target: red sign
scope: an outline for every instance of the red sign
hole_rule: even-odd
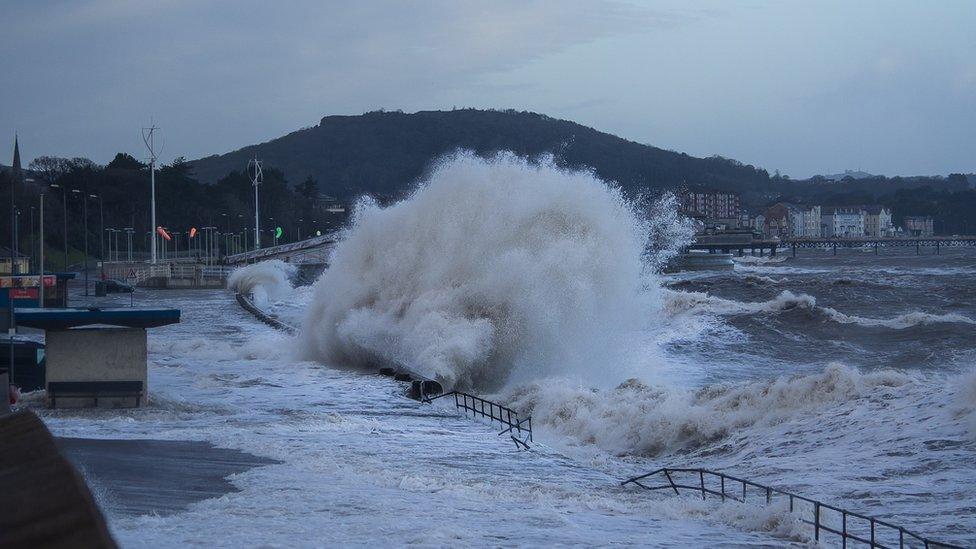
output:
[[[11,299],[38,299],[38,290],[35,288],[13,288],[9,290]]]
[[[170,241],[171,237],[168,233],[164,228],[160,226],[161,227],[157,227],[157,233],[163,238],[168,241]]]

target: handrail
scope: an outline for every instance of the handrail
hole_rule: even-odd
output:
[[[676,494],[680,494],[679,488],[700,492],[703,501],[708,493],[719,497],[724,501],[728,499],[745,503],[749,486],[759,490],[765,497],[765,504],[770,504],[774,495],[788,498],[790,514],[796,512],[796,502],[800,501],[812,505],[813,521],[801,516],[799,520],[814,527],[814,539],[819,542],[822,531],[840,536],[844,548],[849,540],[867,544],[872,548],[887,549],[893,546],[883,545],[879,540],[879,527],[887,529],[889,534],[898,534],[898,547],[903,548],[913,540],[926,548],[937,548],[962,549],[962,546],[935,541],[901,527],[877,518],[854,512],[782,490],[723,473],[701,468],[661,468],[654,471],[622,481],[620,485],[634,484],[646,490],[673,490]],[[866,522],[870,532],[870,537],[866,538],[851,532],[848,526],[848,518],[854,518]],[[822,509],[830,510],[841,514],[841,530],[836,529],[824,523]],[[691,485],[675,482],[672,473],[681,474],[698,473],[698,485]],[[641,481],[661,474],[666,477],[668,483],[658,486],[649,486]],[[706,486],[705,476],[717,478],[720,482],[720,490],[715,490]],[[741,485],[741,497],[738,496],[738,491],[730,492],[726,489],[726,481]]]
[[[488,418],[490,422],[496,421],[507,428],[498,433],[498,437],[508,433],[518,449],[530,449],[529,442],[533,442],[532,433],[531,416],[520,420],[517,411],[507,407],[471,394],[460,391],[452,391],[435,396],[421,395],[421,402],[430,403],[434,400],[454,395],[455,407],[477,416]],[[486,414],[485,410],[486,406],[488,410]]]

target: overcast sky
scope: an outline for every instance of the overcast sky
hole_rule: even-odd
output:
[[[39,155],[85,156],[104,164],[120,150],[144,157],[139,130],[152,119],[162,128],[163,161],[222,153],[316,124],[324,114],[357,114],[376,109],[412,111],[466,106],[530,110],[579,122],[636,141],[700,156],[718,154],[798,177],[856,169],[889,175],[976,172],[976,3],[970,0],[793,2],[733,1],[576,1],[381,2],[152,0],[30,1],[0,0],[0,143],[11,143],[17,130],[26,160]],[[0,161],[9,165],[9,152],[3,152]]]

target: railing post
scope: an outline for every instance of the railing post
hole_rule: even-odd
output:
[[[766,487],[766,503],[768,506],[771,502],[771,491],[770,487]]]
[[[899,549],[903,549],[904,547],[904,531],[900,526],[899,528]]]
[[[846,549],[847,545],[847,512],[842,510],[842,547]]]
[[[791,493],[789,496],[789,512],[792,513],[794,512],[794,497]]]
[[[704,473],[703,469],[699,469],[700,482],[701,488],[702,497],[703,501],[706,499],[706,495],[704,483]]]
[[[870,546],[872,549],[876,546],[875,537],[875,519],[871,517],[870,522]]]
[[[721,481],[721,498],[724,503],[725,499],[725,476],[724,474],[720,477]]]
[[[819,542],[820,536],[820,502],[814,502],[814,514],[815,540]]]

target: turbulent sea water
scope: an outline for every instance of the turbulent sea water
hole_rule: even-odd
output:
[[[387,209],[364,201],[323,277],[312,287],[291,288],[288,266],[268,262],[237,273],[231,283],[254,294],[261,306],[302,329],[296,338],[277,334],[237,309],[229,292],[163,292],[143,294],[139,300],[182,307],[185,322],[150,332],[150,407],[136,411],[42,412],[58,435],[206,440],[282,461],[232,478],[241,491],[194,505],[189,512],[168,517],[117,517],[112,526],[124,545],[449,545],[563,545],[747,546],[807,543],[813,533],[781,509],[654,495],[618,486],[618,480],[663,466],[715,468],[884,519],[935,538],[970,546],[976,539],[976,249],[925,250],[839,251],[837,256],[801,249],[799,258],[741,258],[732,272],[655,275],[659,262],[688,235],[667,202],[632,204],[593,176],[502,157],[488,163],[463,155],[440,166],[412,197]],[[517,452],[488,427],[457,416],[450,407],[406,401],[398,383],[368,374],[383,363],[407,365],[453,386],[484,394],[533,416],[537,443],[531,452]]]

